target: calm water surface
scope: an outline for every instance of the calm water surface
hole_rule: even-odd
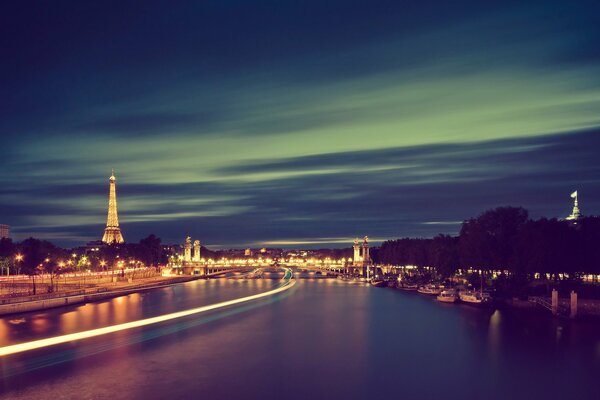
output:
[[[439,304],[431,298],[416,294],[322,279],[318,280],[299,280],[294,288],[270,299],[161,324],[3,358],[0,362],[3,374],[0,397],[8,399],[184,399],[195,398],[218,399],[334,399],[396,398],[401,399],[509,399],[531,398],[554,399],[600,399],[600,324],[582,321],[573,322],[511,311],[482,310],[467,306]],[[198,281],[72,308],[0,319],[0,344],[5,345],[123,322],[226,300],[268,290],[278,284],[270,280],[224,280]]]

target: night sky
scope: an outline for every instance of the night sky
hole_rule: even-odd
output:
[[[249,1],[161,2],[15,1],[0,8],[0,156],[2,160],[0,222],[10,224],[16,241],[31,236],[70,246],[101,238],[106,218],[108,178],[113,167],[116,172],[120,223],[126,240],[135,242],[153,232],[168,243],[182,242],[187,233],[209,246],[327,247],[348,245],[354,236],[368,235],[375,240],[458,232],[461,221],[494,206],[524,206],[533,217],[565,217],[571,210],[570,192],[578,188],[583,214],[600,214],[600,3],[596,1]]]

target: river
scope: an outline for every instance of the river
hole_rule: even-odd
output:
[[[483,310],[471,306],[440,304],[433,299],[419,294],[344,282],[332,279],[299,279],[293,288],[271,297],[202,314],[0,358],[3,375],[0,398],[13,399],[307,399],[377,399],[381,398],[418,399],[600,399],[600,326],[597,322],[560,320],[547,315],[511,310]],[[267,291],[281,284],[276,280],[265,279],[251,280],[216,279],[207,281],[195,281],[90,304],[2,318],[0,322],[0,346],[4,346],[146,318]]]

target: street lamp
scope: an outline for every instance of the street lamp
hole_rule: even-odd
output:
[[[15,259],[17,263],[17,274],[21,273],[20,272],[20,264],[22,261],[24,257],[22,254],[18,253],[17,255],[16,253]],[[8,276],[10,273],[10,268],[9,271]]]

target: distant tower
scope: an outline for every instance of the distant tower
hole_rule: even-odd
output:
[[[571,198],[575,199],[574,200],[574,204],[572,212],[565,220],[576,221],[581,217],[581,215],[578,203],[578,192],[576,191],[571,194]]]
[[[187,262],[191,262],[192,258],[191,251],[192,253],[192,246],[191,237],[189,236],[187,236],[185,240],[184,249],[184,261]]]
[[[109,194],[109,201],[107,223],[102,240],[102,242],[110,244],[115,243],[124,243],[124,239],[121,232],[119,226],[117,210],[116,193],[116,179],[114,175],[114,169],[109,180],[110,185]]]
[[[200,240],[195,240],[194,243],[194,248],[193,261],[196,262],[200,262]]]

